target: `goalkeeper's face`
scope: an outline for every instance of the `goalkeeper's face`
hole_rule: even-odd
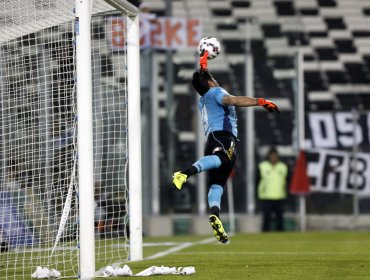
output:
[[[219,86],[216,80],[210,75],[208,71],[195,71],[193,75],[192,84],[195,90],[201,95],[203,95],[208,92],[208,90],[212,87],[217,87]]]
[[[208,80],[208,83],[209,87],[219,87],[219,85],[217,81],[212,77],[212,80]]]

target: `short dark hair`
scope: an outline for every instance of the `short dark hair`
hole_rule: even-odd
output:
[[[274,147],[270,147],[270,148],[266,156],[268,158],[273,154],[279,155],[277,149]]]
[[[193,87],[200,95],[205,95],[203,94],[207,93],[210,88],[208,81],[213,81],[213,77],[212,76],[208,71],[200,70],[193,73],[192,83]]]

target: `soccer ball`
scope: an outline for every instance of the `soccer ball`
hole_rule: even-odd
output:
[[[208,54],[208,59],[213,59],[217,57],[220,54],[221,50],[221,46],[218,40],[214,37],[205,37],[201,39],[199,43],[198,50],[199,54],[202,54],[203,51],[208,51],[209,55]]]

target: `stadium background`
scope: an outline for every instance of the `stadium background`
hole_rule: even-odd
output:
[[[292,173],[297,153],[296,147],[295,102],[297,79],[296,55],[298,50],[303,52],[305,112],[305,127],[307,158],[311,163],[324,162],[319,171],[325,175],[324,179],[311,178],[312,192],[306,197],[308,215],[326,218],[334,223],[327,224],[318,219],[315,224],[308,224],[309,229],[338,229],[354,227],[350,219],[356,210],[353,193],[355,178],[359,180],[359,198],[358,213],[369,214],[370,180],[370,72],[370,30],[370,5],[368,1],[324,0],[276,1],[269,0],[247,1],[196,1],[192,0],[172,1],[144,1],[153,17],[195,18],[202,21],[202,36],[215,36],[222,43],[223,49],[221,55],[210,62],[210,69],[222,86],[235,95],[250,95],[245,91],[246,75],[245,71],[247,24],[251,28],[249,43],[254,62],[253,69],[253,87],[255,96],[275,100],[282,110],[281,114],[269,114],[259,109],[249,109],[255,116],[254,130],[255,158],[252,164],[246,157],[246,144],[253,138],[245,133],[245,109],[238,110],[240,140],[237,145],[239,159],[235,169],[232,190],[237,216],[244,224],[254,224],[260,217],[247,215],[250,199],[246,190],[250,188],[246,171],[249,163],[256,169],[256,164],[263,159],[270,146],[277,147],[282,158],[289,166]],[[197,180],[189,180],[188,186],[178,193],[171,185],[171,174],[196,160],[200,139],[197,122],[197,97],[190,85],[191,76],[197,64],[198,57],[194,47],[177,51],[143,48],[141,54],[142,118],[143,207],[144,221],[144,234],[151,235],[150,225],[158,225],[157,234],[188,233],[197,228],[197,215],[204,216],[207,211],[199,209],[199,185]],[[93,54],[97,64],[94,71],[101,71],[101,79],[109,83],[114,76],[123,63],[119,52],[110,55],[106,47],[101,54]],[[57,80],[62,79],[64,83],[55,83],[53,95],[68,93],[73,84],[67,72],[71,70],[70,60],[64,60],[68,54],[55,51],[55,65],[61,69],[60,74],[52,76]],[[152,114],[150,106],[154,93],[158,99],[156,107],[159,118],[159,146],[151,146],[152,132],[151,122]],[[296,197],[291,195],[287,202],[287,224],[291,230],[296,229],[299,222],[296,214],[298,209]],[[61,162],[68,164],[73,157],[70,133],[67,128],[62,137],[60,153],[67,156]],[[28,158],[24,157],[10,164],[19,168],[18,172],[24,186],[31,186],[30,174],[22,174],[27,170]],[[108,42],[109,38],[103,36],[104,20],[95,20],[93,24],[92,37],[95,43]],[[30,67],[24,69],[29,76],[37,65],[36,56],[28,56],[26,51],[20,58]],[[72,97],[68,95],[61,115],[73,123],[72,112],[73,106]],[[104,166],[115,166],[105,150],[95,168],[102,171]],[[64,175],[58,177],[64,186],[68,177],[68,167],[53,170]],[[36,42],[32,36],[25,36],[21,53]],[[154,188],[153,162],[158,162],[158,189]],[[111,182],[117,182],[116,172],[104,171],[110,174],[101,179]],[[106,114],[110,123],[106,127],[105,136],[114,126],[115,116]],[[16,132],[18,119],[2,119]],[[355,152],[359,155],[359,172],[355,172],[356,166],[351,166]],[[228,193],[224,193],[223,213],[229,212]],[[206,228],[198,233],[208,233],[209,229],[202,216],[198,223]],[[366,220],[356,228],[369,228],[368,215],[361,215]],[[105,109],[121,103],[112,97]],[[11,83],[14,93],[19,91],[20,84]],[[60,30],[60,38],[69,38],[70,34]],[[151,159],[152,149],[156,149],[157,159]],[[154,57],[158,62],[156,70],[152,69]],[[250,214],[259,214],[258,205]],[[29,118],[27,114],[20,114],[21,120]],[[358,122],[354,121],[355,111],[359,114]],[[164,219],[156,220],[157,214],[162,214]],[[57,103],[54,110],[62,110]],[[33,117],[36,128],[38,119]],[[51,164],[57,166],[61,165],[56,161]],[[153,88],[153,76],[157,86]],[[106,192],[112,192],[107,185]],[[132,2],[138,6],[140,1]],[[37,84],[37,78],[31,82]]]
[[[231,245],[220,248],[211,234],[205,208],[200,210],[199,181],[192,179],[180,193],[171,186],[171,174],[193,162],[199,155],[199,143],[202,147],[197,116],[196,96],[189,83],[198,58],[195,48],[183,50],[143,49],[141,55],[142,122],[136,124],[142,128],[144,256],[146,261],[131,264],[138,270],[159,262],[156,258],[170,254],[160,260],[161,264],[180,266],[196,264],[201,279],[209,279],[209,273],[227,275],[233,280],[250,265],[249,275],[264,279],[285,273],[291,274],[285,279],[310,278],[329,278],[334,272],[341,277],[358,275],[363,280],[367,273],[368,240],[365,232],[326,233],[242,234],[260,231],[260,208],[250,209],[250,182],[245,170],[263,159],[270,146],[277,147],[283,160],[287,162],[292,175],[297,153],[295,96],[297,91],[297,50],[303,52],[305,111],[305,145],[307,158],[311,167],[311,193],[306,196],[308,230],[370,230],[370,162],[370,31],[370,2],[366,1],[299,0],[295,1],[245,0],[184,0],[178,1],[150,0],[144,1],[154,17],[199,18],[203,27],[202,36],[215,36],[222,42],[223,53],[210,63],[210,69],[222,86],[235,95],[247,95],[245,74],[247,25],[251,26],[251,51],[254,61],[253,87],[255,96],[272,99],[282,108],[282,115],[270,114],[258,108],[247,110],[255,115],[254,162],[246,158],[246,145],[253,137],[245,134],[245,110],[238,110],[240,139],[238,144],[239,158],[231,188],[235,204],[237,234],[233,235]],[[11,220],[18,213],[12,204],[16,202],[22,209],[29,193],[34,191],[47,195],[52,191],[54,209],[48,207],[48,199],[39,204],[39,193],[30,196],[33,207],[25,207],[25,220],[0,224],[2,260],[0,278],[21,273],[28,275],[34,271],[36,262],[43,265],[49,257],[48,250],[31,250],[20,259],[2,238],[8,233],[15,234],[11,246],[51,244],[59,221],[69,176],[74,160],[73,134],[70,129],[75,123],[72,71],[72,28],[62,25],[36,40],[37,34],[26,35],[9,48],[17,51],[10,54],[6,69],[9,73],[9,97],[2,96],[2,103],[8,97],[14,110],[29,107],[25,112],[19,110],[16,118],[7,117],[0,120],[4,132],[5,123],[16,137],[5,136],[1,141],[12,140],[11,144],[0,144],[9,154],[3,157],[1,175],[7,180],[18,179],[21,190],[16,189],[11,195],[17,197],[16,201],[5,191],[2,197],[2,213]],[[104,268],[101,256],[113,247],[123,253],[113,242],[124,236],[129,226],[123,216],[127,213],[125,193],[120,160],[127,155],[118,148],[127,130],[122,128],[125,103],[116,92],[122,92],[114,83],[125,84],[124,53],[109,46],[113,22],[124,22],[109,15],[95,18],[92,25],[92,41],[100,50],[93,53],[94,105],[101,105],[96,113],[103,115],[104,123],[95,123],[95,142],[106,147],[97,153],[95,172],[95,202],[105,202],[95,205],[97,267]],[[48,91],[40,85],[39,75],[45,74],[41,69],[38,75],[31,75],[48,56],[51,60],[50,70],[56,71],[47,79],[51,86],[54,103],[50,103],[50,113],[61,116],[51,126],[55,156],[49,163],[39,140],[45,134],[42,126],[49,123],[38,106]],[[60,243],[60,253],[54,259],[75,257],[74,250],[66,243],[77,241],[75,215],[78,211],[72,210],[70,225]],[[290,195],[287,202],[286,229],[299,231],[299,222],[297,196]],[[158,98],[155,107],[159,117],[159,145],[153,146],[152,108],[153,94]],[[231,228],[229,193],[224,193],[222,218],[228,232]],[[77,270],[77,261],[62,267],[64,271]],[[49,213],[45,220],[50,220],[50,230],[43,225],[43,213]],[[102,100],[96,98],[100,92],[99,84],[107,94]],[[111,214],[101,221],[100,210],[106,210]],[[153,162],[157,162],[158,181],[156,186]],[[17,76],[27,80],[26,87],[13,78]],[[48,44],[48,35],[57,38],[56,43]],[[45,168],[33,167],[39,163],[49,167],[50,173]],[[37,56],[39,50],[47,50],[44,57]],[[12,260],[22,262],[22,272]],[[158,157],[152,159],[153,147]],[[44,228],[48,238],[41,238]],[[25,100],[22,95],[24,89],[28,94]],[[28,140],[36,145],[24,145]],[[186,249],[176,253],[177,247]]]
[[[282,115],[268,114],[261,110],[255,110],[255,133],[256,163],[263,160],[268,147],[277,147],[283,160],[287,162],[292,172],[296,157],[294,146],[294,103],[296,71],[295,64],[297,48],[301,49],[304,55],[305,128],[306,142],[310,148],[337,150],[347,152],[370,152],[370,138],[369,133],[370,83],[370,5],[368,1],[332,0],[308,0],[286,1],[258,0],[196,1],[192,0],[174,1],[145,1],[155,16],[170,16],[184,18],[201,18],[203,26],[203,36],[216,36],[223,45],[222,55],[210,63],[210,69],[218,81],[234,95],[243,95],[245,86],[246,22],[251,22],[251,46],[254,62],[254,96],[274,99],[282,109]],[[188,165],[196,159],[196,98],[190,84],[190,78],[196,64],[193,50],[168,52],[155,50],[156,55],[159,59],[159,85],[158,89],[160,120],[160,214],[197,213],[197,199],[196,182],[192,182],[180,193],[170,187],[170,177],[171,172]],[[338,191],[332,193],[314,192],[307,196],[307,214],[353,214],[353,195]],[[247,162],[245,156],[244,115],[243,110],[238,110],[240,139],[238,145],[239,157],[233,182],[236,213],[246,213],[247,202],[245,169]],[[145,108],[150,99],[150,83],[146,64],[142,64],[143,109],[144,128],[148,119]],[[144,178],[144,215],[151,215],[151,181]],[[358,125],[362,135],[355,145],[351,138],[354,134],[352,117],[355,108],[360,114]],[[316,139],[312,132],[315,126],[310,118],[311,113],[324,117],[324,123],[317,122],[322,135]],[[168,88],[167,62],[170,57],[173,63],[173,86]],[[364,214],[370,211],[368,198],[364,197],[359,200],[359,212]],[[287,203],[287,210],[293,213],[297,211],[296,197],[290,196]],[[144,171],[147,154],[144,140],[143,152]],[[173,98],[170,112],[167,106],[169,93]],[[224,196],[223,207],[227,212],[227,200]],[[138,1],[131,1],[134,5],[139,5]],[[342,141],[347,136],[351,141]],[[149,137],[144,131],[144,139]],[[174,148],[171,152],[171,140]]]

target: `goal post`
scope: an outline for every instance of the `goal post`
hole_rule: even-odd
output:
[[[94,209],[94,192],[93,141],[93,126],[92,93],[91,31],[91,11],[90,13],[91,0],[75,0],[75,9],[76,17],[75,21],[76,39],[76,72],[77,94],[77,113],[78,133],[77,137],[78,141],[78,158],[79,164],[78,168],[79,188],[78,195],[79,205],[79,209],[80,238],[79,242],[80,250],[80,277],[83,279],[90,279],[94,277],[95,273],[95,254]]]
[[[80,228],[80,236],[84,236],[80,241],[80,271],[82,279],[93,277],[95,272],[94,218],[93,167],[93,137],[92,116],[91,43],[91,34],[90,30],[91,22],[90,8],[92,0],[76,0],[76,22],[78,31],[76,38],[77,80],[78,128],[79,184]],[[129,160],[129,185],[130,249],[130,260],[142,260],[142,239],[141,188],[141,147],[140,78],[139,37],[139,18],[136,10],[125,2],[121,1],[105,1],[125,10],[129,7],[127,21],[127,65],[128,73],[127,77],[128,89],[128,141],[129,149],[128,154]]]
[[[38,266],[58,270],[62,277],[77,277],[89,279],[102,275],[102,268],[107,265],[142,259],[141,142],[139,23],[138,9],[125,0],[11,0],[0,3],[0,103],[0,134],[0,279],[29,279]],[[121,28],[121,49],[114,49],[111,35],[117,28]]]
[[[140,46],[139,25],[139,15],[133,16],[128,16],[127,27],[127,33],[128,37],[127,54],[128,59],[127,63],[128,71],[128,127],[129,133],[128,137],[129,147],[129,194],[130,204],[129,202],[130,224],[130,260],[133,261],[142,260],[143,256],[142,247],[142,185],[141,158],[141,122],[140,99],[140,55],[139,50]]]

